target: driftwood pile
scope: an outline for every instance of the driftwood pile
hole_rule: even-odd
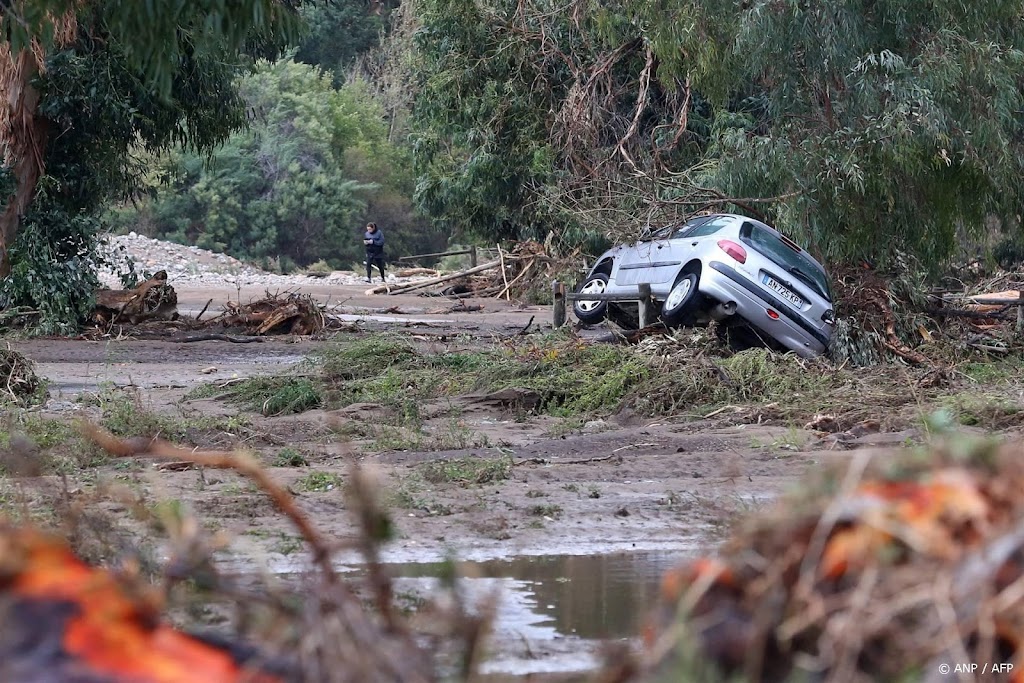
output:
[[[433,289],[434,293],[457,298],[473,297],[486,298],[490,297],[510,300],[521,297],[539,279],[549,281],[555,261],[540,243],[529,241],[517,243],[510,251],[498,246],[494,258],[484,263],[465,270],[404,285],[383,285],[366,290],[366,294],[399,294],[422,290]]]
[[[122,290],[100,289],[95,292],[96,302],[91,319],[97,326],[108,327],[120,323],[128,323],[134,325],[151,320],[173,320],[177,318],[177,296],[175,290],[167,282],[167,272],[160,271],[151,278],[134,288]]]
[[[206,323],[205,327],[222,327],[226,329],[239,329],[250,335],[283,334],[300,335],[310,335],[322,331],[326,325],[325,317],[319,305],[308,295],[292,293],[284,297],[270,296],[244,305],[237,302],[227,302],[225,312]]]
[[[97,290],[92,320],[98,329],[104,333],[116,332],[147,336],[165,337],[168,329],[183,332],[206,332],[192,337],[186,341],[221,338],[231,334],[252,337],[280,334],[297,335],[312,335],[321,332],[327,325],[327,318],[322,308],[311,296],[295,293],[280,295],[267,293],[264,298],[244,304],[232,301],[226,302],[224,312],[206,320],[201,320],[212,299],[195,318],[180,315],[177,309],[177,295],[163,270],[133,289],[119,290]]]
[[[1006,354],[1012,350],[1014,334],[1019,337],[1024,331],[1024,304],[1018,282],[1018,288],[993,291],[1001,284],[1009,283],[996,281],[983,283],[979,293],[971,294],[945,293],[933,298],[937,304],[929,308],[929,314],[940,320],[959,319],[966,332],[963,336],[963,343],[970,348],[990,354]]]
[[[12,402],[20,404],[28,401],[37,393],[41,386],[41,382],[34,370],[32,362],[19,353],[9,349],[0,349],[0,403]]]
[[[963,357],[980,353],[986,355],[1005,355],[1019,348],[1024,327],[1024,311],[1019,307],[1022,273],[1005,272],[989,279],[950,280],[956,289],[929,289],[924,278],[911,269],[904,273],[883,273],[867,268],[853,269],[833,268],[837,322],[829,350],[834,360],[865,366],[896,359],[918,366],[943,366],[955,357]]]
[[[711,664],[711,670],[691,680],[716,680],[738,674],[747,683],[783,681],[1024,680],[1024,497],[1024,443],[955,445],[949,449],[906,460],[888,453],[858,456],[847,467],[829,472],[767,514],[763,513],[739,527],[716,558],[702,558],[666,575],[662,587],[662,609],[645,632],[649,668],[679,672],[681,667]],[[977,662],[979,668],[968,676],[935,676]],[[976,679],[984,662],[987,674]]]

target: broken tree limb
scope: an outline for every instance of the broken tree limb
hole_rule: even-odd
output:
[[[417,267],[415,268],[407,268],[396,271],[395,275],[399,277],[405,277],[426,276],[437,277],[441,275],[438,270],[429,268]]]
[[[536,256],[528,262],[525,267],[522,268],[520,272],[511,282],[507,283],[504,289],[499,293],[497,298],[500,298],[508,293],[510,294],[510,289],[532,269],[536,260]]]
[[[93,321],[100,325],[111,325],[125,318],[133,325],[149,320],[174,320],[177,316],[177,296],[173,288],[167,284],[167,276],[165,271],[160,271],[152,278],[142,283],[134,289],[120,290],[99,289],[95,293],[96,302],[92,314]]]
[[[509,282],[507,277],[504,254],[499,243],[497,247],[500,263],[500,269],[504,286],[502,293],[506,298],[506,300],[510,300],[510,295],[508,291],[509,287]]]
[[[195,319],[197,323],[202,317],[205,313],[208,308],[213,301],[211,297],[206,303]]]
[[[367,293],[372,294],[386,293],[390,295],[408,292],[461,278],[466,276],[496,268],[501,265],[501,261],[492,261],[472,268],[448,275],[398,287],[393,287],[388,285],[384,285],[368,290]]]
[[[935,317],[959,317],[981,319],[1007,319],[1007,314],[1010,306],[1006,305],[986,311],[948,308],[928,308],[924,311],[929,315]]]

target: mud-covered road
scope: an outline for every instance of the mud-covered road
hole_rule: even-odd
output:
[[[571,607],[558,603],[558,590],[543,598],[542,591],[592,575],[595,558],[635,558],[638,585],[649,585],[665,565],[715,546],[734,516],[756,510],[812,467],[849,456],[799,427],[757,424],[757,415],[738,425],[723,412],[701,419],[689,414],[649,420],[626,411],[583,423],[513,412],[497,403],[457,397],[419,406],[430,447],[416,448],[416,442],[366,436],[380,418],[380,407],[371,403],[270,418],[211,399],[182,400],[190,390],[210,381],[226,386],[241,377],[299,372],[296,365],[328,345],[344,344],[364,334],[386,331],[412,338],[425,353],[486,345],[518,334],[533,319],[532,329],[551,325],[549,308],[519,306],[492,299],[465,302],[482,306],[482,312],[431,314],[452,302],[420,296],[367,296],[360,287],[322,287],[310,292],[358,324],[323,341],[283,338],[247,344],[212,341],[188,343],[110,338],[97,341],[45,339],[12,342],[50,383],[51,398],[43,412],[50,417],[94,416],[94,402],[82,399],[112,388],[130,388],[143,409],[187,421],[198,416],[242,416],[242,438],[223,438],[210,446],[240,445],[258,452],[272,476],[295,493],[299,506],[331,540],[342,546],[357,535],[342,490],[353,462],[373,466],[395,510],[396,538],[385,547],[384,559],[410,578],[447,556],[478,563],[507,584],[511,597],[502,628],[521,637],[506,637],[491,668],[496,673],[560,672],[588,668],[599,636],[621,636],[622,624],[587,629],[595,618],[588,610],[570,630],[559,619]],[[89,471],[90,480],[127,482],[149,500],[176,500],[212,530],[225,532],[230,540],[220,559],[230,573],[265,572],[287,576],[303,569],[309,560],[296,533],[261,493],[233,472],[158,469],[148,461],[112,462]],[[440,480],[423,475],[425,463],[469,459],[501,462],[501,477]],[[262,296],[262,291],[179,289],[179,310],[196,312],[213,297],[212,313],[224,300]],[[581,558],[574,569],[556,569],[548,579],[528,578],[519,567],[568,556]],[[594,600],[623,601],[638,611],[652,594],[588,589]],[[863,437],[861,444],[899,442],[911,433]],[[359,556],[343,550],[337,558],[340,566],[358,570]],[[51,476],[27,484],[41,491],[57,485]],[[587,595],[571,597],[576,610]],[[374,313],[397,306],[399,313]],[[284,463],[283,452],[299,461]]]

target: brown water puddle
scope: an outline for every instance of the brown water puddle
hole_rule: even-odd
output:
[[[656,600],[661,575],[691,555],[683,551],[656,551],[583,556],[575,555],[524,556],[507,559],[456,563],[461,587],[472,606],[497,591],[499,600],[489,656],[483,667],[483,673],[521,676],[529,674],[581,672],[591,670],[599,664],[596,654],[602,641],[636,638],[645,615]],[[385,565],[394,578],[396,591],[428,595],[438,586],[440,577],[451,570],[451,565],[443,563],[397,563]]]

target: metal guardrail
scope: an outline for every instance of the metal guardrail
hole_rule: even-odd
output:
[[[571,301],[638,302],[639,310],[639,323],[640,329],[645,328],[654,321],[655,315],[654,302],[652,297],[650,284],[642,283],[637,285],[637,293],[593,294],[567,293],[565,284],[555,280],[552,284],[553,327],[557,329],[565,325],[567,318],[567,302]]]

